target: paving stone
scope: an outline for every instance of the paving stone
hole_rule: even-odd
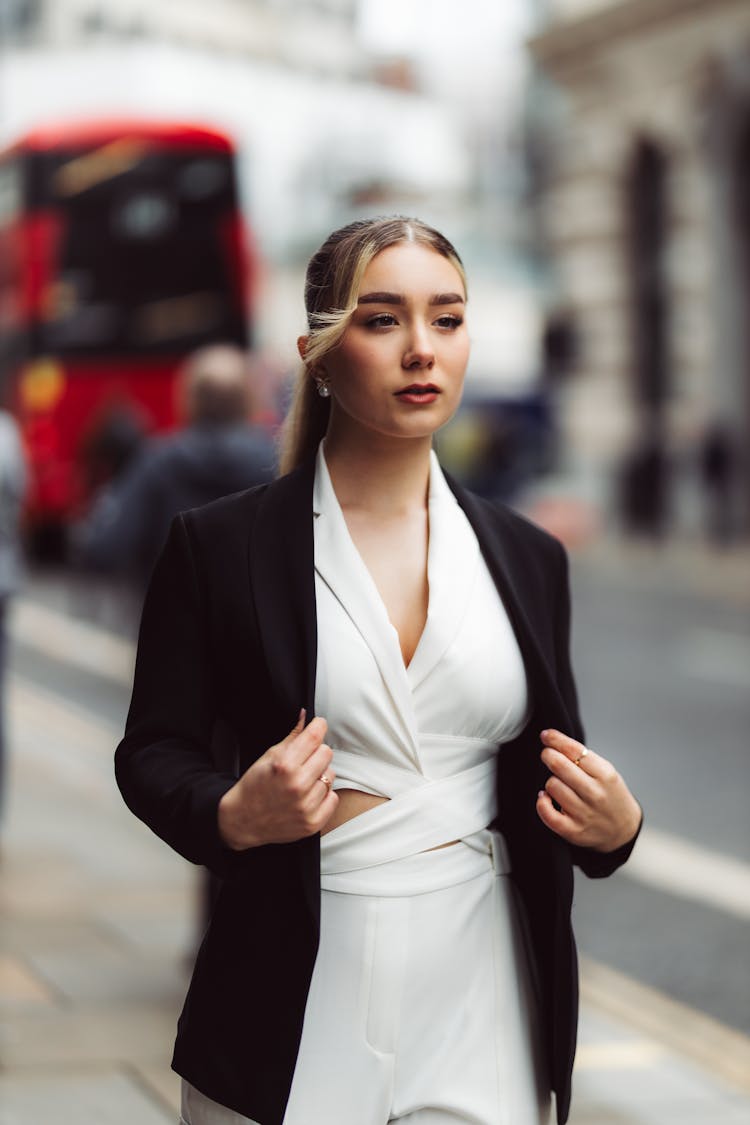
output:
[[[633,1030],[615,1021],[611,1018],[590,1007],[582,1007],[579,1018],[578,1037],[579,1048],[584,1047],[588,1044],[613,1043],[629,1043],[633,1041],[634,1035]]]
[[[151,1063],[155,1059],[161,1059],[173,1044],[180,1004],[176,997],[172,1002],[90,1006],[85,1008],[73,1007],[16,1014],[5,1030],[2,1054],[5,1071],[12,1074],[14,1068],[79,1067],[94,1064],[124,1065],[133,1062]]]
[[[583,1069],[575,1074],[575,1100],[613,1106],[645,1114],[644,1121],[649,1121],[648,1113],[659,1106],[663,1115],[662,1120],[681,1121],[681,1117],[672,1115],[672,1107],[688,1103],[703,1108],[705,1125],[713,1125],[721,1120],[719,1113],[720,1108],[732,1108],[736,1103],[733,1089],[665,1052],[658,1062],[632,1070],[619,1068]],[[750,1101],[743,1099],[747,1112]]]
[[[690,1101],[678,1101],[665,1105],[643,1105],[630,1109],[619,1104],[613,1109],[613,1099],[605,1099],[601,1103],[589,1102],[582,1109],[572,1111],[568,1125],[668,1125],[735,1125],[747,1125],[748,1119],[747,1110],[707,1103],[694,1104]]]
[[[6,954],[0,954],[0,1011],[8,1011],[28,1007],[54,1003],[53,993],[42,980],[17,958]]]
[[[579,1046],[574,1077],[570,1125],[735,1125],[750,1122],[750,1099],[689,1061],[677,1056],[663,1044],[648,1036],[638,1035],[609,1017],[585,1007],[582,1012]]]
[[[109,932],[106,926],[92,923],[91,918],[77,914],[66,918],[50,911],[44,919],[17,912],[9,913],[2,920],[0,941],[5,949],[22,957],[32,951],[90,948],[105,948],[120,942],[119,936]]]
[[[199,873],[190,868],[185,879],[153,886],[123,886],[122,881],[98,895],[92,911],[92,916],[104,931],[141,954],[171,955],[181,962],[194,948],[200,910],[199,895]]]
[[[147,958],[134,957],[131,950],[123,948],[60,950],[29,954],[29,960],[37,974],[67,1000],[77,1004],[90,1002],[120,1004],[134,1004],[142,999],[172,1005],[184,994],[186,982],[182,973],[172,958],[151,956]]]
[[[569,1118],[568,1125],[643,1125],[642,1117],[620,1108],[614,1108],[611,1103],[599,1104],[592,1102],[588,1102],[582,1107],[578,1107],[574,1104]]]
[[[140,1080],[144,1087],[153,1091],[159,1099],[172,1108],[176,1117],[179,1113],[181,1101],[181,1079],[171,1068],[169,1058],[165,1056],[161,1063],[152,1065],[136,1064],[132,1068],[134,1073]]]
[[[659,1064],[667,1054],[665,1047],[651,1040],[643,1040],[623,1041],[619,1039],[585,1044],[579,1046],[576,1056],[576,1069],[578,1073],[587,1070],[639,1070]]]
[[[30,1072],[0,1075],[0,1125],[40,1125],[47,1122],[57,1125],[168,1125],[175,1125],[175,1113],[166,1105],[161,1105],[142,1090],[136,1079],[116,1070],[102,1072],[86,1071],[51,1074]]]
[[[97,917],[121,942],[142,953],[170,956],[186,962],[194,950],[197,932],[197,922],[186,909],[182,908],[163,915],[155,915],[147,911],[133,911],[121,915],[97,910]]]

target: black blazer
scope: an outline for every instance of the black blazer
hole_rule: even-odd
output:
[[[265,1125],[281,1125],[295,1065],[308,989],[318,944],[320,899],[319,836],[234,853],[223,844],[217,829],[217,804],[238,774],[294,727],[301,706],[314,715],[316,632],[312,501],[313,461],[291,474],[177,517],[154,573],[143,610],[132,700],[124,738],[116,750],[116,778],[129,808],[180,854],[222,876],[221,890],[200,951],[178,1028],[173,1067],[209,1097]],[[541,1014],[560,1124],[567,1120],[576,1032],[578,996],[576,952],[570,924],[574,862],[591,876],[606,876],[626,860],[633,843],[607,855],[570,846],[541,824],[534,805],[548,774],[540,760],[540,730],[554,726],[579,739],[583,736],[569,659],[569,602],[566,558],[560,543],[506,508],[488,503],[449,481],[473,528],[519,640],[529,682],[532,715],[522,734],[498,754],[498,826],[505,837],[525,914],[539,982]]]

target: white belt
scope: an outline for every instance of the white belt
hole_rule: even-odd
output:
[[[494,757],[458,774],[420,784],[356,816],[323,836],[321,842],[321,874],[325,876],[361,870],[419,854],[474,834],[489,826],[496,814],[495,785],[496,762]],[[508,863],[493,854],[493,864]]]

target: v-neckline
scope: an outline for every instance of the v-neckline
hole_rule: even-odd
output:
[[[318,454],[314,506],[317,514],[324,514],[323,526],[316,529],[316,567],[375,652],[379,652],[385,637],[390,637],[385,647],[397,656],[402,675],[411,692],[425,679],[452,640],[465,609],[476,577],[480,555],[477,540],[443,476],[435,452],[431,450],[428,498],[428,605],[425,623],[409,663],[405,662],[398,632],[390,617],[377,585],[353,539],[333,486],[321,445]],[[341,563],[341,557],[349,559],[350,572]],[[325,549],[325,543],[333,547],[334,555]],[[363,582],[355,581],[358,572]]]
[[[345,612],[371,652],[402,724],[415,765],[421,769],[415,693],[437,665],[455,637],[466,611],[479,568],[479,549],[477,541],[444,478],[434,452],[431,457],[428,563],[429,599],[426,623],[408,666],[404,662],[397,631],[390,620],[381,595],[351,536],[333,487],[321,449],[318,454],[313,499],[316,572]]]
[[[407,675],[414,662],[416,656],[422,642],[429,620],[429,577],[428,580],[428,608],[426,617],[416,645],[408,662],[405,658],[400,635],[397,628],[390,618],[387,608],[373,577],[373,583],[383,605],[388,622],[389,627],[393,630],[401,658],[401,662]],[[368,565],[362,559],[365,567]],[[371,579],[372,575],[367,567]]]
[[[336,493],[321,442],[319,454],[326,480],[326,485],[335,504],[342,526],[352,550],[358,559],[362,570],[366,575],[391,635],[395,638],[401,666],[407,678],[422,645],[430,624],[430,612],[432,596],[432,535],[430,503],[434,498],[433,488],[434,482],[434,462],[436,458],[434,452],[430,451],[430,472],[428,480],[427,511],[427,610],[424,623],[409,661],[405,659],[399,631],[390,617],[386,603],[374,577],[351,532],[345,513]]]
[[[427,516],[427,558],[426,562],[427,576],[427,609],[424,622],[409,661],[405,659],[400,634],[397,627],[390,617],[387,605],[373,574],[357,544],[352,534],[343,509],[339,502],[339,508],[344,526],[353,551],[358,555],[363,570],[367,575],[388,627],[394,637],[402,666],[407,678],[422,644],[430,624],[430,611],[432,599],[431,572],[431,546],[432,540],[429,499],[428,495]]]

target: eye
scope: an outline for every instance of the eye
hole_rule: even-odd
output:
[[[397,322],[396,318],[392,313],[384,312],[370,317],[366,322],[367,327],[378,328],[384,328],[394,326]]]
[[[444,314],[435,321],[435,324],[440,328],[450,330],[454,330],[461,326],[463,323],[464,318],[460,315],[456,314]]]

